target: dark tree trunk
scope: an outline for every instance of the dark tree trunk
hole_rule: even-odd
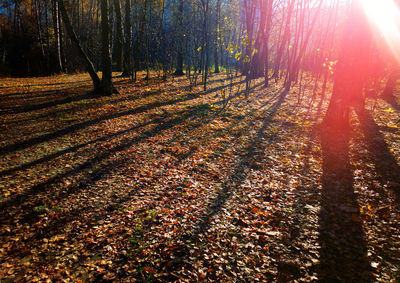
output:
[[[184,0],[180,0],[179,3],[178,10],[178,14],[177,39],[177,51],[176,70],[174,74],[174,75],[179,76],[180,76],[184,75],[183,70],[183,15],[184,17],[183,12]]]
[[[215,26],[216,30],[216,34],[214,46],[214,59],[215,69],[215,73],[219,73],[221,71],[219,71],[218,52],[218,46],[220,35],[220,27],[219,23],[220,19],[220,0],[217,0],[216,7],[216,21]]]
[[[42,59],[44,59],[45,55],[44,49],[44,45],[42,33],[41,18],[41,14],[39,2],[38,0],[35,0],[35,9],[36,15],[37,27],[39,39],[41,50]]]
[[[253,47],[253,33],[255,18],[256,7],[254,2],[250,0],[245,0],[244,2],[245,14],[245,24],[246,22],[247,34],[246,32],[247,37],[245,49],[245,54],[246,56],[244,61],[243,62],[243,66],[242,73],[247,76],[246,79],[247,80],[249,76],[251,59],[252,55]]]
[[[203,12],[203,39],[204,53],[203,51],[204,59],[204,76],[203,83],[204,91],[206,91],[207,87],[208,72],[209,62],[209,54],[208,33],[208,18],[209,4],[209,0],[202,0]]]
[[[94,68],[93,64],[84,51],[81,46],[75,33],[71,24],[70,19],[66,10],[64,4],[63,0],[57,0],[59,4],[59,8],[68,33],[71,40],[76,46],[78,50],[80,55],[84,61],[86,65],[87,70],[90,75],[93,82],[95,92],[99,91],[100,87],[100,80]]]
[[[294,7],[295,1],[293,0],[289,3],[288,11],[286,17],[286,21],[285,23],[283,36],[278,49],[274,65],[274,69],[273,78],[277,79],[279,76],[279,71],[284,51],[288,41],[289,41],[290,37],[290,28],[291,18]]]
[[[264,56],[265,65],[264,68],[264,86],[268,88],[269,82],[269,41],[272,23],[273,7],[273,1],[275,0],[267,0],[266,8],[267,10],[267,16],[265,32]]]
[[[389,77],[387,81],[386,85],[382,93],[381,97],[387,101],[393,104],[395,102],[395,98],[393,94],[399,74],[398,74],[395,72],[393,72]]]
[[[110,35],[109,12],[109,0],[101,0],[101,29],[102,49],[102,79],[101,83],[102,87],[102,92],[106,95],[110,95],[113,93],[112,74],[112,66],[110,44]]]
[[[130,76],[132,73],[132,35],[131,14],[131,0],[126,0],[125,3],[125,32],[124,53],[124,65],[123,76]]]
[[[363,100],[362,91],[368,65],[368,57],[370,41],[370,32],[367,21],[358,1],[354,1],[351,10],[351,16],[347,22],[344,33],[341,50],[335,73],[334,84],[331,100],[324,119],[324,123],[329,126],[340,127],[342,123],[347,126],[348,122],[349,109],[351,106],[359,108],[363,106]]]
[[[122,24],[121,9],[121,5],[119,0],[114,0],[114,7],[116,18],[116,37],[115,44],[116,56],[115,60],[117,64],[117,67],[116,65],[118,71],[121,71],[123,66],[123,37]]]

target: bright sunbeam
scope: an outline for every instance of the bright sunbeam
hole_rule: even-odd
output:
[[[393,0],[360,0],[362,4],[364,10],[371,24],[376,27],[381,33],[389,47],[391,51],[394,55],[400,64],[400,12],[398,7]]]

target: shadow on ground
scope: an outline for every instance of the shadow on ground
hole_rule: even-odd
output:
[[[378,125],[376,123],[369,112],[365,111],[362,115],[359,115],[361,127],[364,137],[364,141],[367,147],[370,158],[375,165],[375,169],[379,175],[381,183],[387,186],[394,194],[398,202],[400,201],[400,167],[392,153],[391,153]]]
[[[319,220],[320,222],[319,240],[320,244],[320,270],[319,279],[323,282],[372,282],[370,263],[367,256],[367,246],[365,237],[359,212],[359,206],[357,200],[357,196],[354,192],[353,183],[353,169],[350,163],[349,154],[350,129],[347,123],[341,123],[335,120],[336,125],[330,125],[325,124],[322,130],[321,139],[323,159],[322,196]],[[345,125],[341,127],[338,125]]]

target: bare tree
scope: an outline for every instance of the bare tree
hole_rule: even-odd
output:
[[[116,19],[116,28],[115,49],[116,56],[115,60],[118,66],[116,66],[118,71],[121,71],[123,66],[123,36],[122,23],[121,8],[121,4],[119,0],[113,0],[114,8]]]
[[[109,13],[109,0],[101,0],[101,13],[102,21],[101,19],[102,43],[102,79],[101,83],[102,87],[102,92],[106,95],[110,95],[113,93],[112,72],[111,50],[110,49],[110,36]]]
[[[81,46],[74,30],[70,21],[70,19],[65,7],[64,4],[63,0],[57,0],[59,4],[59,6],[63,20],[70,38],[77,48],[79,52],[79,53],[86,65],[87,70],[90,75],[93,82],[95,92],[101,91],[100,90],[101,82],[95,70],[92,62],[87,55]]]

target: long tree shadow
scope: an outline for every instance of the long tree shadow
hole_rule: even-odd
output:
[[[112,101],[113,104],[123,102],[132,101],[136,101],[136,100],[145,98],[160,94],[160,89],[155,89],[157,90],[146,91],[148,92],[139,93],[138,95],[130,96],[125,96],[121,98]],[[209,89],[206,91],[201,92],[197,94],[192,93],[191,95],[197,96],[200,95],[205,95],[221,90],[230,86],[234,86],[240,84],[242,84],[246,81],[242,80],[244,81],[233,82],[232,84],[224,85]],[[164,91],[168,91],[168,93],[173,93],[176,91],[188,91],[191,89],[188,87],[171,87],[173,88],[168,88],[164,89]],[[222,82],[225,80],[221,80]],[[220,80],[215,80],[218,81]]]
[[[199,97],[199,95],[188,95],[188,96],[181,98],[174,99],[166,101],[160,101],[152,103],[133,109],[123,111],[106,115],[82,122],[71,125],[57,131],[46,134],[23,141],[8,145],[0,148],[0,156],[17,150],[21,150],[62,136],[66,135],[107,120],[118,118],[125,116],[132,115],[140,113],[163,106],[172,105],[180,102],[192,100]]]
[[[380,127],[376,124],[370,113],[365,110],[359,117],[361,128],[363,132],[365,144],[366,144],[371,159],[375,165],[375,168],[381,180],[381,183],[387,186],[394,194],[397,200],[400,201],[400,167],[398,163],[393,155],[390,151],[386,142],[380,131]]]
[[[329,125],[325,124],[321,134],[322,153],[323,161],[322,192],[322,196],[319,220],[320,263],[319,268],[319,279],[323,282],[371,282],[371,268],[367,256],[367,247],[365,238],[359,213],[359,206],[357,201],[357,197],[353,189],[353,169],[350,164],[349,153],[350,131],[348,126],[339,127],[339,121],[336,125]]]
[[[57,109],[51,112],[47,111],[46,113],[42,114],[32,117],[20,119],[14,119],[10,121],[7,121],[7,125],[19,125],[22,123],[27,123],[31,121],[58,115],[61,113],[67,114],[74,111],[74,108],[70,109]],[[114,99],[108,103],[115,105],[123,102],[134,102],[140,99],[146,98],[160,94],[160,90],[158,89],[144,92],[134,93],[134,96],[130,93],[120,98]],[[195,96],[194,98],[198,97],[198,95],[202,95],[207,94],[232,86],[243,83],[245,81],[239,81],[241,82],[236,82],[231,85],[220,86],[214,89],[209,89],[206,93],[204,92],[197,94],[190,94]],[[164,90],[172,93],[178,90],[189,90],[189,87],[178,88],[180,87],[171,87]],[[116,86],[121,87],[132,85],[132,82],[121,81],[116,83]],[[96,107],[100,104],[96,103],[85,103],[85,108],[88,109]],[[25,106],[28,108],[33,108],[37,106]],[[223,79],[221,80],[214,80],[224,82],[225,80]],[[56,94],[52,90],[51,93]],[[24,95],[21,99],[25,99]],[[47,103],[53,103],[52,101]],[[98,102],[101,104],[101,101]],[[11,113],[15,114],[14,112]],[[0,153],[1,155],[1,148]],[[48,93],[48,91],[45,92]]]
[[[115,137],[119,136],[144,126],[160,122],[161,117],[156,119],[128,129],[119,131],[115,133],[84,143],[68,148],[58,151],[38,159],[18,166],[0,171],[0,177],[14,173],[19,171],[28,169],[39,164],[46,162],[61,156],[68,153],[74,152],[89,145],[99,142],[108,140]],[[236,98],[247,91],[243,91],[239,93],[230,99]],[[265,103],[258,108],[260,109],[265,106],[273,100],[271,99],[266,103]],[[223,100],[219,100],[214,104],[219,104],[223,103]],[[250,91],[258,86],[257,85],[247,90]],[[165,116],[164,114],[160,116]]]
[[[84,143],[61,150],[55,152],[38,159],[15,167],[0,171],[0,177],[31,168],[39,164],[44,163],[68,153],[76,152],[78,150],[85,147],[99,142],[103,142],[122,135],[126,134],[130,132],[146,126],[148,125],[160,123],[164,120],[160,117],[150,121],[146,122],[134,127],[119,131],[115,133],[98,138],[85,143]]]
[[[53,95],[58,94],[56,90],[40,90],[36,89],[37,90],[32,90],[20,92],[16,92],[8,93],[0,95],[0,101],[7,100],[11,100],[27,98],[35,98],[40,97]],[[90,81],[91,80],[83,80],[81,81],[76,81],[72,82],[45,84],[28,85],[25,87],[30,88],[34,88],[50,86],[53,86],[62,87],[57,89],[58,90],[63,90],[81,87],[90,87],[90,85],[83,84],[81,83],[86,83]],[[16,87],[13,86],[9,87],[3,87],[3,90],[4,89],[13,89]],[[63,87],[63,86],[67,86],[68,87]],[[2,89],[2,87],[0,87],[0,89]],[[26,95],[30,96],[26,97]]]
[[[246,169],[251,161],[255,156],[258,150],[257,146],[264,135],[272,120],[280,106],[284,102],[287,92],[282,93],[278,101],[272,106],[268,115],[264,119],[263,125],[259,130],[256,136],[246,150],[247,154],[239,161],[237,166],[232,176],[235,180],[237,185],[244,180],[246,176]],[[206,214],[200,217],[201,221],[198,226],[200,230],[194,234],[198,234],[207,229],[210,223],[209,219],[218,212],[235,191],[227,183],[225,185],[208,207]]]
[[[63,88],[65,89],[49,90],[39,90],[28,92],[18,92],[12,93],[8,95],[1,95],[0,98],[0,103],[5,104],[9,104],[10,102],[23,100],[22,101],[28,100],[45,99],[52,99],[52,96],[56,96],[59,95],[59,90],[67,90],[71,88]],[[77,86],[73,89],[83,87],[81,86]]]
[[[87,170],[91,169],[117,152],[119,152],[131,146],[158,134],[162,131],[167,130],[193,116],[203,111],[208,107],[202,104],[196,107],[191,108],[187,111],[182,112],[177,118],[171,119],[166,121],[158,119],[155,128],[146,131],[137,137],[133,138],[127,138],[123,143],[116,146],[101,154],[95,156],[87,160],[82,164],[65,172],[53,177],[46,181],[35,185],[28,190],[20,194],[15,195],[8,200],[0,204],[0,209],[4,211],[3,217],[4,215],[5,217],[6,211],[9,207],[21,204],[29,197],[43,191],[50,186],[67,177],[73,176]],[[88,179],[93,180],[98,180],[99,176],[104,175],[107,170],[113,168],[113,166],[103,166],[94,172],[98,172],[89,175]],[[71,193],[71,191],[65,190],[57,197],[61,197]],[[37,205],[41,200],[37,200],[29,204],[32,205]],[[123,132],[126,133],[140,127],[134,127]],[[28,221],[30,216],[28,212],[26,216]]]
[[[174,255],[179,255],[172,260],[172,264],[165,267],[168,271],[176,271],[180,266],[184,265],[190,255],[188,244],[192,244],[198,247],[195,255],[202,256],[202,249],[204,248],[204,244],[201,239],[201,235],[210,228],[212,224],[211,220],[224,206],[245,180],[248,175],[249,170],[246,170],[253,165],[251,165],[259,156],[261,141],[273,119],[277,111],[284,101],[286,97],[287,93],[285,92],[281,94],[278,100],[265,111],[266,115],[261,126],[258,130],[253,140],[249,146],[244,149],[245,154],[238,161],[232,173],[222,185],[215,198],[211,199],[209,204],[206,210],[198,219],[197,223],[193,225],[192,231],[181,236],[180,241],[185,242],[185,246],[180,245],[174,250]],[[176,280],[177,278],[170,274],[162,280]]]
[[[107,152],[85,162],[82,166],[68,172],[72,174],[77,174],[86,169],[92,168],[82,176],[77,184],[73,184],[65,188],[58,194],[56,198],[62,200],[73,194],[78,194],[86,190],[85,194],[90,194],[89,189],[93,184],[107,175],[117,170],[126,165],[126,161],[123,157],[116,160],[108,160],[112,155],[140,142],[148,139],[185,121],[191,117],[200,117],[207,112],[208,107],[204,104],[197,107],[192,107],[189,111],[185,111],[176,118],[165,121],[160,121],[157,126],[150,130],[144,132],[139,136],[114,147]],[[84,205],[73,209],[67,213],[58,217],[45,227],[36,230],[36,232],[23,241],[28,245],[31,241],[35,241],[61,233],[65,225],[80,218],[84,214],[92,213],[94,209],[93,205]],[[85,222],[85,230],[97,225],[100,220],[105,218],[112,209],[113,206],[120,206],[131,199],[135,195],[139,194],[142,188],[152,186],[141,182],[141,186],[134,190],[123,190],[121,195],[113,197],[101,213],[95,212],[93,216]],[[18,223],[29,223],[35,220],[39,216],[32,212],[32,207],[41,203],[40,199],[24,203],[24,198],[12,203],[24,210],[18,213]],[[58,183],[60,179],[68,177],[64,174],[56,177],[49,182],[35,185],[34,190],[43,189],[53,184]],[[7,216],[5,212],[1,216]],[[3,217],[9,220],[11,217]],[[200,126],[196,123],[194,127]],[[193,152],[188,152],[188,156]],[[97,199],[97,197],[92,197],[92,199]],[[0,235],[5,235],[1,232]]]
[[[172,105],[178,103],[193,100],[200,97],[201,95],[205,95],[222,89],[227,87],[230,85],[224,85],[209,90],[205,92],[201,92],[196,94],[189,94],[185,96],[165,101],[159,101],[155,102],[133,109],[123,111],[116,113],[105,115],[94,119],[71,125],[57,131],[46,134],[36,137],[31,138],[27,140],[4,146],[0,148],[0,155],[2,155],[15,151],[24,149],[65,135],[85,128],[104,121],[126,116],[141,113],[153,109],[164,106]],[[244,82],[237,82],[233,84],[239,84]]]
[[[45,227],[36,230],[33,236],[24,241],[26,245],[30,245],[30,242],[36,242],[44,237],[48,238],[54,235],[67,235],[67,239],[71,239],[77,237],[79,233],[77,228],[69,232],[64,232],[65,226],[72,222],[81,218],[81,215],[91,215],[83,220],[79,220],[81,224],[85,227],[85,231],[90,231],[94,226],[98,226],[101,221],[110,217],[115,209],[115,207],[121,207],[131,200],[139,196],[145,187],[150,187],[153,185],[144,183],[134,189],[123,190],[120,194],[107,197],[106,206],[101,210],[97,210],[91,205],[87,205],[72,209],[67,214],[59,216]],[[90,178],[82,178],[78,185],[74,185],[76,191],[85,190],[85,195],[89,193],[89,189],[95,181],[116,170],[121,171],[126,165],[126,161],[123,157],[117,160],[113,160],[90,173]],[[193,140],[185,135],[200,126],[204,126],[215,119],[214,115],[209,116],[207,106],[204,105],[192,108],[196,118],[187,128],[185,133],[178,134],[173,140],[165,141],[165,146],[175,142],[179,143],[178,135],[183,138],[180,142],[190,142]],[[46,250],[42,253],[42,260],[30,266],[30,268],[38,268],[45,265],[47,266],[56,262],[54,255],[54,251]],[[197,150],[197,147],[190,147],[190,150],[186,153],[178,156],[171,166],[177,166]],[[91,251],[93,257],[101,253],[104,247],[99,243],[86,248]],[[95,276],[99,281],[102,276],[101,272]],[[206,136],[204,140],[213,140],[212,136]],[[116,261],[127,260],[124,257],[116,259]],[[230,127],[233,127],[237,124],[233,121]],[[82,264],[78,258],[76,264]],[[185,115],[179,118],[190,118]],[[96,199],[96,196],[91,196],[91,199]],[[156,194],[163,194],[159,190]],[[168,171],[169,166],[163,170]],[[83,256],[81,260],[87,260]],[[95,191],[96,195],[101,194]],[[140,214],[139,207],[137,212]],[[169,194],[169,191],[164,192]]]
[[[42,103],[38,104],[34,104],[26,106],[8,107],[4,108],[0,108],[0,112],[4,113],[5,114],[16,114],[23,113],[40,110],[46,109],[51,107],[58,106],[70,103],[77,102],[90,99],[98,98],[99,96],[91,92],[76,96],[70,96],[63,99],[57,100],[52,100]]]
[[[400,111],[400,105],[397,101],[396,96],[394,93],[391,93],[384,96],[379,97],[388,103],[395,109],[398,111]]]

